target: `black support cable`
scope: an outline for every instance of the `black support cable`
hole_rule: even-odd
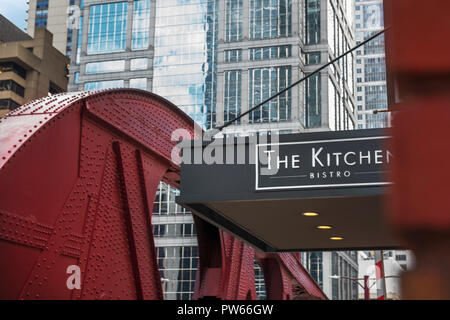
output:
[[[348,51],[339,56],[320,67],[304,77],[296,81],[287,87],[253,107],[232,120],[229,121],[223,125],[218,128],[219,132],[233,123],[238,120],[277,97],[302,82],[324,69],[333,64],[350,53],[363,46],[367,43],[376,38],[387,31],[389,27],[378,32],[372,36],[363,41],[359,44]]]

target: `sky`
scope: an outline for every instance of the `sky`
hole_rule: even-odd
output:
[[[11,21],[20,28],[23,29],[27,26],[25,20],[27,16],[26,11],[28,8],[27,0],[0,0],[0,13]]]

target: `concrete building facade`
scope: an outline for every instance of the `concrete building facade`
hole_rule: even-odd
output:
[[[0,115],[3,115],[19,106],[35,99],[43,97],[50,93],[57,93],[66,91],[68,83],[68,67],[69,59],[52,46],[52,34],[44,29],[36,31],[34,39],[25,33],[5,18],[0,15],[0,111]]]
[[[73,29],[78,26],[75,25],[79,15],[79,12],[75,6],[72,10],[68,7],[75,5],[75,0],[30,0],[29,4],[27,24],[27,31],[29,35],[33,37],[36,31],[40,29],[48,29],[53,35],[54,46],[60,51],[70,57],[72,48],[72,43]]]
[[[165,0],[86,0],[82,2],[75,0],[75,5],[80,5],[80,27],[73,34],[73,40],[69,90],[73,91],[125,87],[144,89],[162,95],[177,105],[205,129],[215,128],[233,119],[250,108],[354,46],[353,15],[353,0],[189,0],[185,1]],[[354,91],[354,56],[350,54],[336,64],[236,122],[225,130],[226,134],[253,134],[271,130],[281,133],[333,130],[350,130],[356,127],[356,117]],[[175,203],[176,190],[161,183],[153,211],[154,232],[166,298],[171,299],[188,299],[192,295],[198,258],[195,229],[191,215]],[[357,274],[356,253],[319,253],[313,258],[327,274],[316,273],[316,278],[330,297],[348,299],[357,296],[357,290],[331,281],[332,266],[336,264],[335,272]],[[256,265],[259,294],[263,297],[262,275]],[[306,266],[312,266],[311,255],[303,254],[303,261]]]

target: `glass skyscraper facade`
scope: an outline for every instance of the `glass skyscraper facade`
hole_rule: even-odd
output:
[[[353,18],[353,0],[136,0],[132,1],[102,0],[84,0],[81,12],[81,25],[74,34],[73,49],[76,53],[72,59],[69,89],[73,91],[125,87],[144,89],[163,96],[178,106],[206,130],[221,126],[295,81],[305,76],[354,45]],[[347,58],[288,91],[226,128],[225,134],[252,134],[269,130],[281,133],[354,129],[356,121],[353,74],[355,57],[350,54]],[[198,259],[196,234],[191,213],[174,203],[178,191],[161,182],[155,201],[152,219],[158,258],[166,299],[188,299],[192,296]],[[302,260],[331,299],[333,284],[331,278],[332,253],[317,253],[317,255],[303,254]],[[255,263],[257,292],[260,298],[265,298],[264,279],[259,266]],[[337,252],[338,260],[346,262],[352,270],[357,270],[351,254]],[[351,298],[353,288],[338,287],[345,291],[335,298]]]
[[[154,55],[153,70],[153,91],[169,100],[178,106],[204,128],[209,129],[214,125],[215,113],[216,68],[217,50],[218,0],[189,0],[185,1],[173,0],[158,0],[156,5]]]

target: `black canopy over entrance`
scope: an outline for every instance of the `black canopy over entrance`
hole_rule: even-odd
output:
[[[390,189],[386,166],[393,157],[387,146],[389,138],[384,130],[357,130],[353,131],[308,133],[273,136],[265,136],[229,139],[183,147],[183,163],[181,173],[181,194],[176,201],[203,218],[215,224],[264,251],[283,251],[380,248],[394,248],[400,245],[392,236],[385,222],[383,195]]]

